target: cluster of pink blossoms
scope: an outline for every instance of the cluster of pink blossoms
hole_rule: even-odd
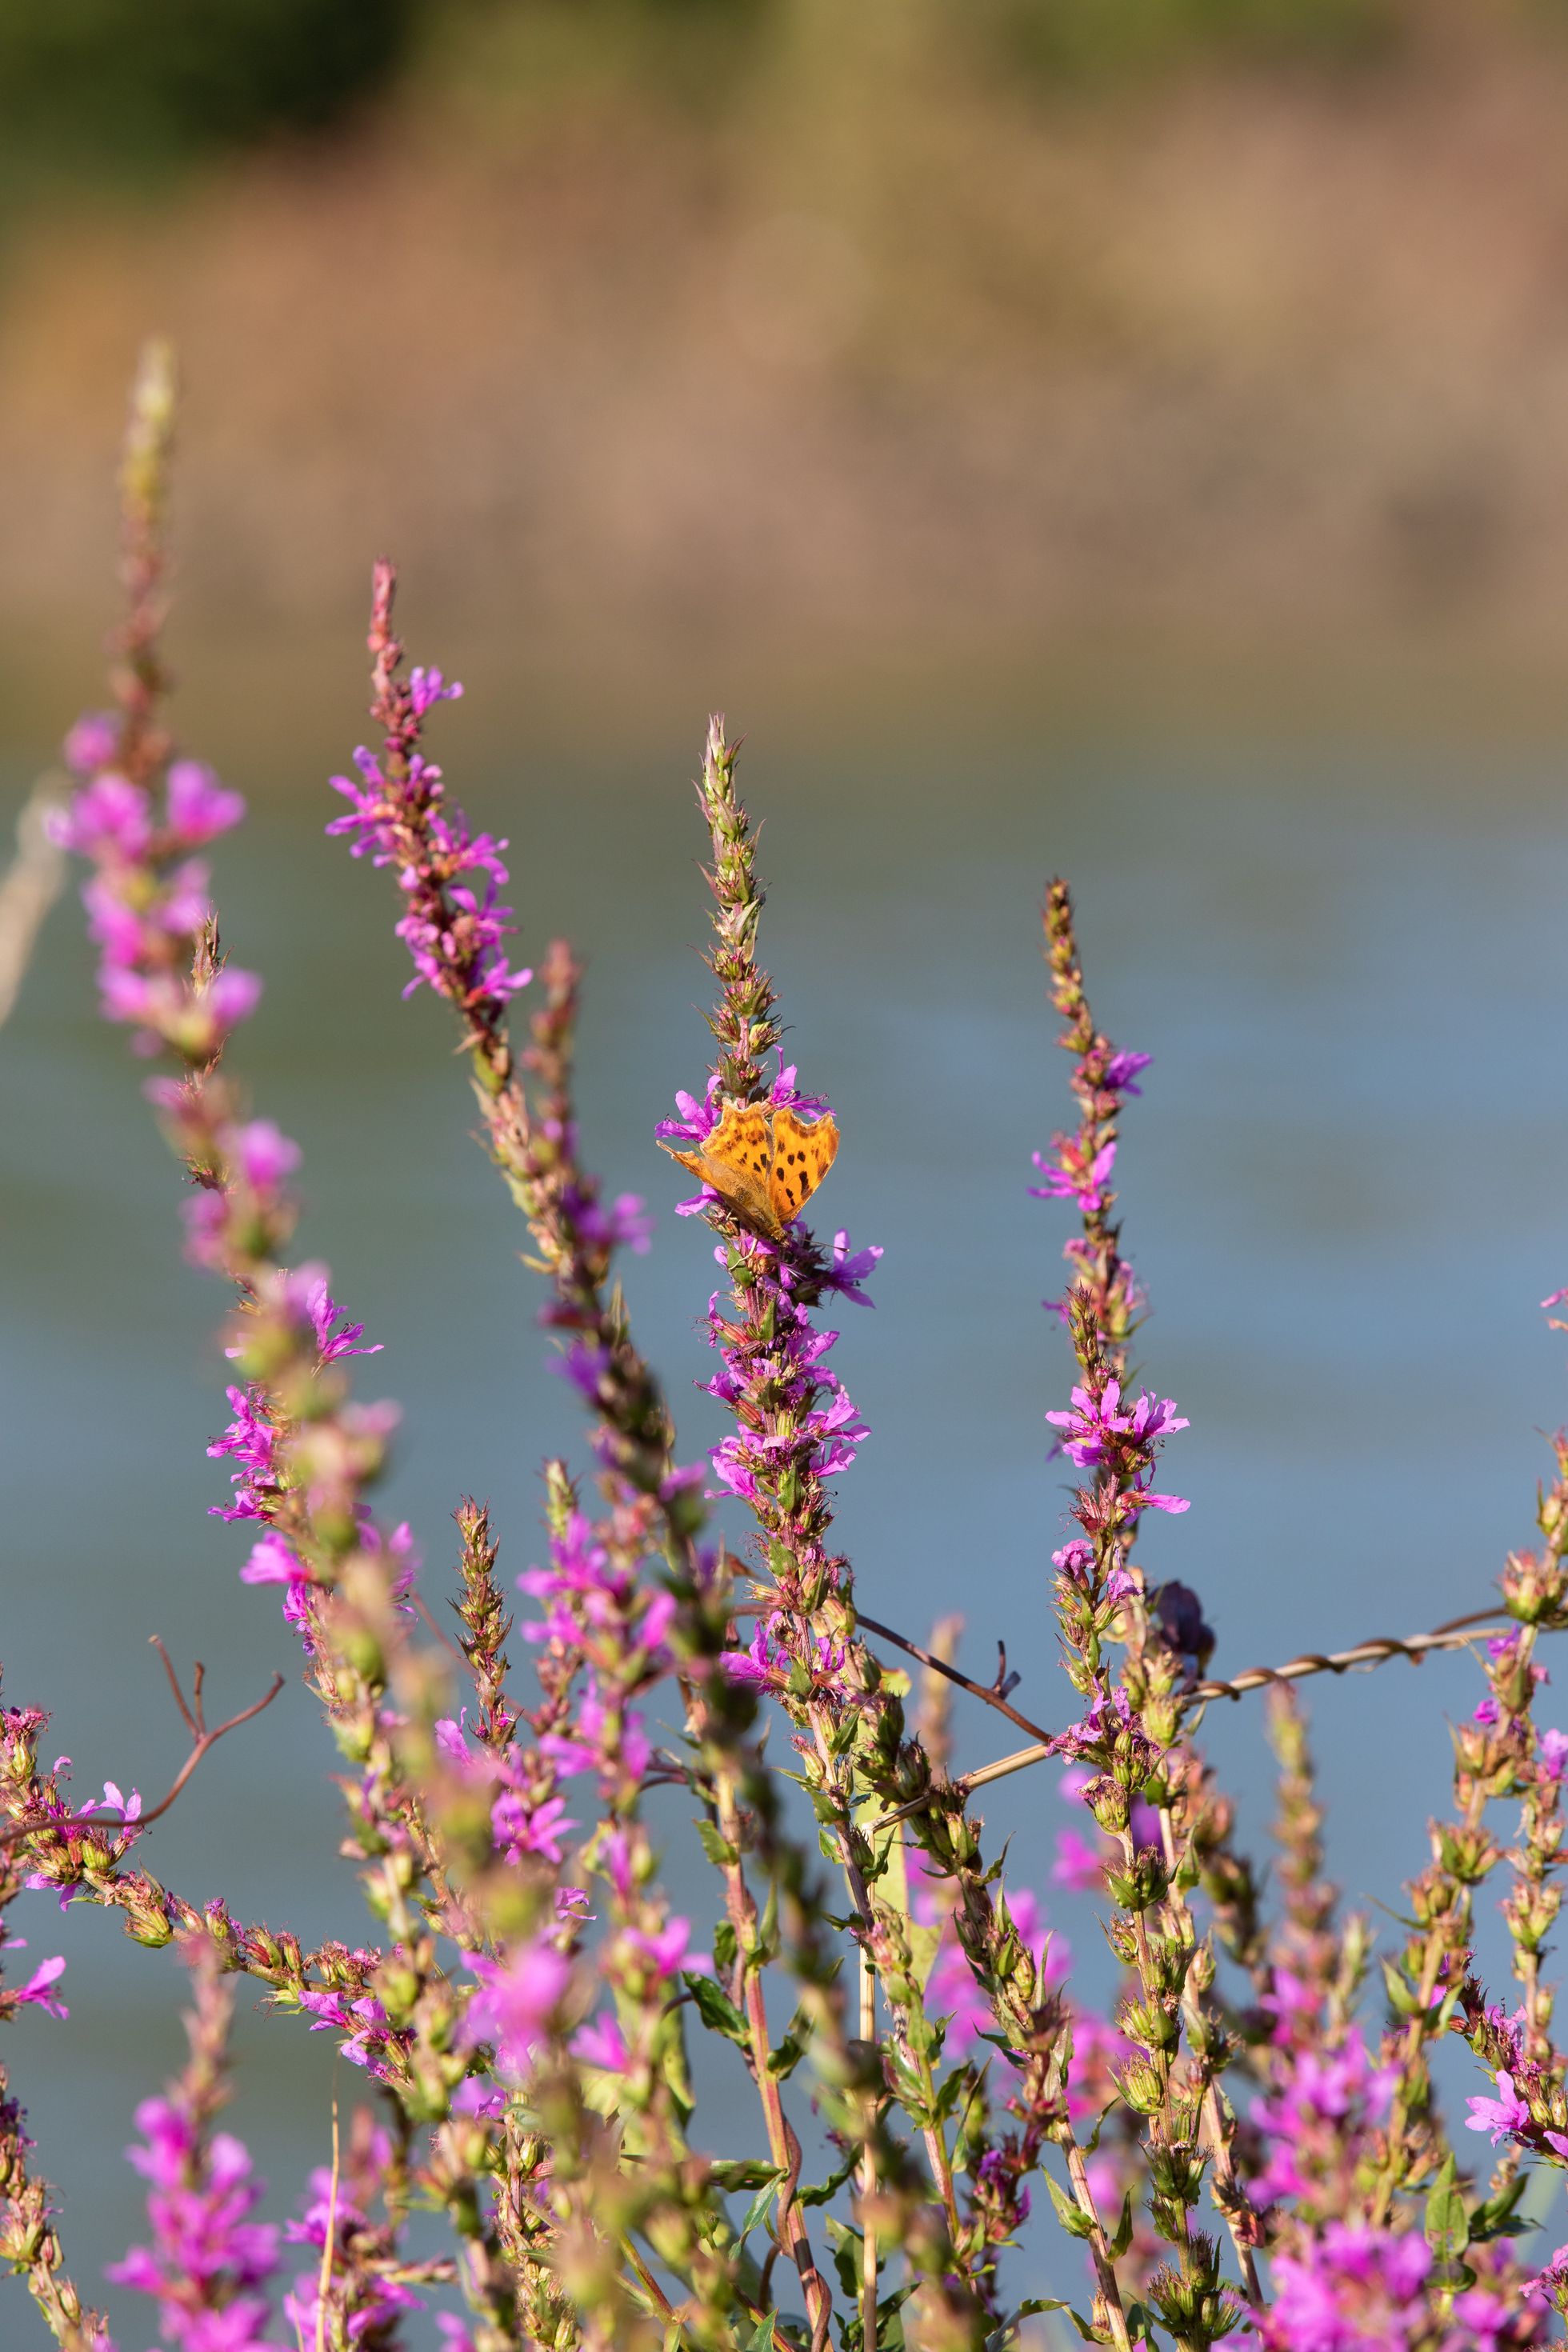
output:
[[[442,771],[412,742],[381,758],[362,745],[353,754],[360,781],[336,776],[331,786],[351,802],[351,812],[329,824],[328,834],[349,837],[352,856],[370,854],[375,866],[394,865],[407,910],[394,928],[407,946],[416,971],[405,994],[426,983],[437,993],[452,996],[456,971],[467,971],[462,1009],[501,1008],[533,979],[531,969],[510,969],[504,941],[516,931],[511,908],[500,903],[499,892],[510,878],[501,853],[509,845],[487,834],[470,835],[461,811],[446,804]],[[418,724],[437,701],[461,698],[461,683],[445,680],[439,669],[414,668],[409,679],[413,720]],[[395,756],[402,772],[386,772]]]
[[[1110,1199],[1110,1183],[1118,1149],[1115,1140],[1087,1146],[1082,1139],[1058,1132],[1052,1139],[1053,1160],[1037,1151],[1031,1157],[1044,1181],[1027,1189],[1033,1198],[1073,1202],[1083,1214],[1102,1213]],[[1142,1088],[1135,1082],[1152,1062],[1151,1055],[1130,1051],[1111,1054],[1099,1076],[1099,1090],[1109,1102],[1124,1094],[1140,1096]]]
[[[1268,2352],[1500,2352],[1517,2339],[1512,2333],[1515,2315],[1502,2298],[1482,2286],[1461,2290],[1452,2300],[1453,2328],[1434,2336],[1427,2285],[1435,2257],[1419,2234],[1377,2228],[1369,2223],[1338,2221],[1328,2223],[1305,2252],[1276,2255],[1273,2263],[1274,2299],[1258,2333]]]
[[[162,811],[148,790],[116,771],[119,723],[110,716],[95,714],[79,723],[67,740],[66,757],[76,772],[89,780],[49,825],[56,843],[89,859],[96,869],[81,892],[100,955],[99,978],[104,1017],[135,1027],[139,1051],[173,1044],[193,1062],[212,1058],[232,1028],[255,1008],[262,990],[258,975],[223,966],[199,989],[189,983],[187,943],[208,921],[208,866],[189,854],[237,825],[246,814],[242,795],[222,786],[209,767],[194,761],[177,760],[168,767]]]
[[[1045,1419],[1063,1432],[1058,1449],[1079,1468],[1108,1468],[1118,1477],[1127,1497],[1138,1507],[1181,1514],[1190,1507],[1185,1499],[1152,1492],[1153,1456],[1163,1438],[1190,1425],[1176,1411],[1174,1402],[1142,1392],[1130,1409],[1123,1410],[1121,1384],[1113,1377],[1098,1395],[1079,1384],[1073,1387],[1069,1410],[1048,1410]]]
[[[270,2316],[266,2289],[275,2274],[279,2238],[276,2227],[249,2219],[265,2192],[265,2184],[254,2177],[249,2154],[238,2139],[222,2131],[206,2139],[185,2101],[176,2096],[142,2101],[134,2118],[143,2142],[126,2150],[130,2163],[147,2179],[152,2245],[134,2248],[108,2273],[112,2281],[156,2301],[163,2336],[180,2352],[273,2352],[278,2340],[263,2336]]]

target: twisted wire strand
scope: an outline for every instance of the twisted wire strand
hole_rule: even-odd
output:
[[[1304,1653],[1279,1665],[1253,1667],[1229,1678],[1198,1681],[1192,1695],[1205,1699],[1226,1697],[1237,1699],[1253,1690],[1273,1684],[1288,1684],[1320,1672],[1343,1673],[1360,1667],[1372,1667],[1401,1655],[1418,1664],[1430,1653],[1448,1650],[1510,1630],[1511,1621],[1487,1622],[1500,1614],[1496,1609],[1486,1609],[1449,1622],[1430,1632],[1405,1637],[1371,1637],[1343,1651],[1330,1654]]]
[[[1512,1622],[1493,1607],[1449,1621],[1436,1629],[1405,1637],[1371,1637],[1338,1653],[1304,1653],[1276,1666],[1255,1666],[1229,1678],[1199,1680],[1188,1695],[1196,1699],[1239,1699],[1252,1691],[1273,1685],[1287,1685],[1316,1674],[1370,1670],[1399,1656],[1418,1666],[1428,1654],[1450,1650],[1512,1630]],[[874,1831],[883,1831],[947,1796],[961,1804],[973,1790],[1058,1754],[1055,1739],[1043,1739],[953,1779],[875,1822]]]

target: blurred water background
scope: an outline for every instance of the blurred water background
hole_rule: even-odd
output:
[[[541,1457],[583,1451],[573,1397],[548,1372],[516,1221],[479,1150],[444,1019],[404,984],[388,887],[322,839],[328,775],[362,733],[361,605],[371,553],[401,553],[414,649],[468,678],[439,745],[458,798],[512,840],[525,953],[563,929],[590,961],[580,1079],[589,1159],[659,1211],[654,1248],[626,1276],[637,1328],[675,1398],[687,1457],[720,1435],[698,1324],[712,1268],[651,1127],[703,1067],[700,843],[687,786],[710,706],[729,708],[771,886],[764,940],[805,1084],[832,1097],[846,1135],[821,1221],[886,1246],[872,1315],[846,1310],[837,1365],[874,1433],[840,1489],[841,1532],[868,1611],[918,1636],[956,1607],[982,1676],[1004,1635],[1029,1712],[1062,1715],[1045,1599],[1067,1485],[1044,1440],[1069,1362],[1040,1301],[1060,1280],[1061,1213],[1026,1199],[1030,1153],[1068,1113],[1037,949],[1045,877],[1073,877],[1093,1002],[1112,1035],[1155,1055],[1120,1160],[1129,1246],[1152,1297],[1142,1364],[1192,1419],[1165,1461],[1192,1513],[1149,1529],[1146,1562],[1202,1593],[1225,1672],[1479,1607],[1507,1546],[1523,1541],[1568,1370],[1536,1302],[1568,1278],[1565,362],[1568,359],[1568,42],[1552,6],[1417,11],[1384,0],[1167,0],[1122,12],[995,0],[978,9],[795,5],[343,6],[161,13],[0,5],[0,111],[9,105],[0,270],[0,814],[17,807],[74,709],[98,698],[96,643],[111,613],[112,456],[125,376],[144,329],[175,331],[188,375],[175,655],[182,737],[250,795],[253,820],[216,863],[226,940],[268,989],[239,1050],[259,1108],[305,1144],[306,1249],[384,1348],[360,1380],[406,1410],[387,1507],[413,1521],[438,1596],[459,1495],[489,1496],[511,1570],[536,1557]],[[99,1024],[77,908],[54,914],[0,1049],[0,1506],[6,1697],[49,1706],[84,1796],[110,1777],[158,1795],[184,1751],[146,1636],[206,1660],[215,1714],[295,1667],[271,1595],[237,1586],[241,1538],[205,1515],[225,1491],[218,1288],[179,1263],[174,1178],[121,1040]],[[125,1946],[107,1914],[19,1906],[33,1956],[67,1951],[70,2024],[25,2016],[7,2044],[84,2289],[138,2230],[130,2113],[176,2058],[171,1959]],[[267,1717],[214,1752],[143,1857],[185,1896],[352,1941],[364,1920],[322,1785],[331,1749],[296,1681]],[[1420,1868],[1475,1670],[1443,1660],[1308,1687],[1340,1882],[1363,1902]],[[331,2044],[242,2005],[242,2128],[285,2210],[330,2142]],[[1212,1712],[1205,1733],[1260,1844],[1271,1801],[1259,1701]],[[1065,1811],[1040,1773],[997,1786],[985,1813],[1041,1888]],[[960,1699],[958,1760],[1000,1754],[1012,1733]],[[1072,1897],[1050,1897],[1091,1982],[1099,1938]],[[6,2287],[5,2342],[42,2332]]]

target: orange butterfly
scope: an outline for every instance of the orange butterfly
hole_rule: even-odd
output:
[[[679,1164],[717,1192],[727,1205],[749,1223],[776,1241],[820,1184],[833,1163],[838,1146],[838,1129],[830,1113],[808,1123],[789,1107],[724,1101],[720,1117],[708,1137],[689,1151],[665,1141],[660,1145]]]

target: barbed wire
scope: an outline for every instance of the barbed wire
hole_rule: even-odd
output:
[[[1278,1665],[1252,1667],[1230,1677],[1198,1680],[1185,1695],[1205,1701],[1222,1698],[1238,1700],[1256,1689],[1295,1682],[1317,1674],[1370,1670],[1399,1656],[1418,1666],[1427,1656],[1514,1630],[1512,1622],[1493,1607],[1448,1621],[1433,1630],[1403,1637],[1371,1637],[1341,1651],[1303,1653]],[[875,1822],[874,1831],[882,1831],[946,1798],[962,1804],[974,1790],[1060,1754],[1056,1737],[1046,1736],[1026,1747],[932,1788],[926,1794]],[[926,1654],[890,1629],[877,1627],[876,1632],[919,1657]],[[984,1699],[993,1697],[985,1687],[955,1672],[951,1677]],[[939,1671],[949,1672],[935,1657],[926,1660]]]

